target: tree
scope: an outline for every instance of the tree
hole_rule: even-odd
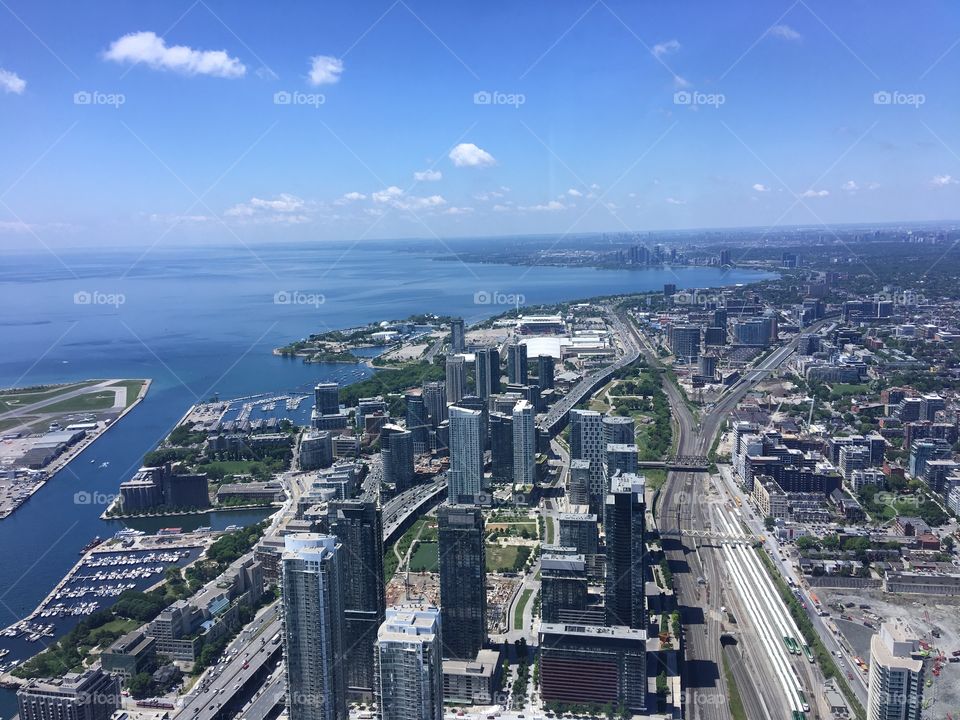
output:
[[[131,695],[135,699],[142,699],[154,694],[154,684],[150,673],[140,673],[131,677],[128,683],[128,689]]]

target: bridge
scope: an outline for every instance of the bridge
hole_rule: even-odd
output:
[[[655,468],[679,471],[694,472],[706,472],[709,468],[710,463],[707,456],[699,455],[680,455],[678,456],[668,457],[661,461],[638,461],[638,469],[649,468]]]
[[[703,530],[683,530],[682,532],[675,530],[663,530],[659,533],[661,538],[681,539],[682,537],[698,539],[714,544],[741,545],[751,545],[758,540],[752,535],[733,536],[729,534]]]

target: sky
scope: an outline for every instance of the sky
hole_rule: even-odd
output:
[[[351,3],[182,1],[67,3],[3,0],[0,9],[0,248],[359,240],[699,228],[954,220],[960,195],[960,4],[948,1],[651,2],[600,0],[459,3],[412,0],[366,0]]]

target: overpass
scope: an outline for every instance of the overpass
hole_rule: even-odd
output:
[[[637,465],[639,469],[648,468],[656,468],[677,471],[700,472],[706,472],[710,464],[707,456],[701,455],[680,455],[678,456],[668,457],[661,461],[638,461]]]
[[[446,495],[447,483],[445,474],[440,474],[429,484],[415,486],[392,498],[384,504],[382,509],[383,527],[383,538],[385,545],[395,540],[406,531],[416,518],[428,509],[441,502]]]
[[[640,350],[634,335],[627,330],[621,318],[612,312],[608,312],[608,317],[616,335],[624,341],[625,352],[611,365],[591,373],[583,378],[563,397],[554,404],[538,424],[554,436],[562,430],[568,421],[569,411],[585,398],[590,396],[609,381],[617,371],[634,363],[640,356]]]
[[[751,545],[759,540],[751,535],[744,535],[736,536],[724,533],[702,530],[694,530],[690,529],[678,530],[664,530],[659,533],[661,539],[666,538],[676,539],[691,538],[706,541],[706,544]]]

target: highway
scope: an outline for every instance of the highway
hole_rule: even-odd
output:
[[[635,362],[641,354],[636,335],[628,330],[622,318],[611,311],[608,311],[608,319],[614,330],[615,335],[624,343],[623,352],[612,364],[588,374],[570,389],[568,393],[554,404],[539,422],[540,426],[548,430],[552,435],[556,435],[566,422],[568,412],[586,396],[608,380],[618,370]]]
[[[281,660],[282,654],[281,625],[279,602],[275,602],[262,610],[258,615],[227,647],[221,660],[203,673],[194,688],[183,699],[183,705],[174,716],[180,720],[216,720],[232,717],[240,707],[235,705],[238,697],[252,696],[254,692],[252,685],[258,681],[262,682]]]

